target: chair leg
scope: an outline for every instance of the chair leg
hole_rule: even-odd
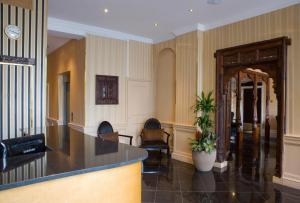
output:
[[[169,159],[170,156],[170,150],[168,146],[167,151],[167,155]]]

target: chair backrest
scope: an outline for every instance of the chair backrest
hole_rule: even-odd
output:
[[[155,118],[151,118],[149,119],[145,122],[144,129],[161,129],[161,123]]]
[[[97,131],[97,135],[111,133],[113,133],[113,128],[111,124],[107,121],[102,121],[104,122],[101,122],[99,126]]]

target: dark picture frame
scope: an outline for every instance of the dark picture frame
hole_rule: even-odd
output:
[[[119,100],[118,95],[119,97],[119,91],[118,84],[119,80],[118,76],[97,75],[96,75],[96,79],[95,96],[95,101],[96,105],[114,105],[119,104]]]

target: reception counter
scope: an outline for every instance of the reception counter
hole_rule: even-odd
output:
[[[54,126],[43,130],[46,136],[46,144],[48,148],[46,152],[10,158],[4,163],[0,173],[0,202],[72,202],[141,202],[141,184],[142,160],[146,159],[148,155],[145,150],[125,144],[105,142],[99,139],[79,132],[64,126]],[[34,134],[39,132],[32,131],[27,134]]]

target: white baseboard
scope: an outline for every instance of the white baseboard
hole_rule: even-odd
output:
[[[68,123],[68,126],[71,128],[80,132],[84,132],[84,126],[74,123]]]
[[[214,166],[215,168],[222,169],[227,168],[228,164],[228,162],[226,161],[222,162],[215,162]]]
[[[273,176],[273,182],[277,184],[292,188],[297,189],[299,190],[300,188],[300,182],[296,180],[292,180],[294,179],[284,177],[280,178]]]
[[[60,120],[54,118],[48,117],[47,119],[48,125],[51,125],[49,126],[54,125],[63,125],[63,122]]]
[[[188,163],[193,164],[192,156],[190,154],[178,152],[173,152],[172,154],[172,158],[176,160]]]

